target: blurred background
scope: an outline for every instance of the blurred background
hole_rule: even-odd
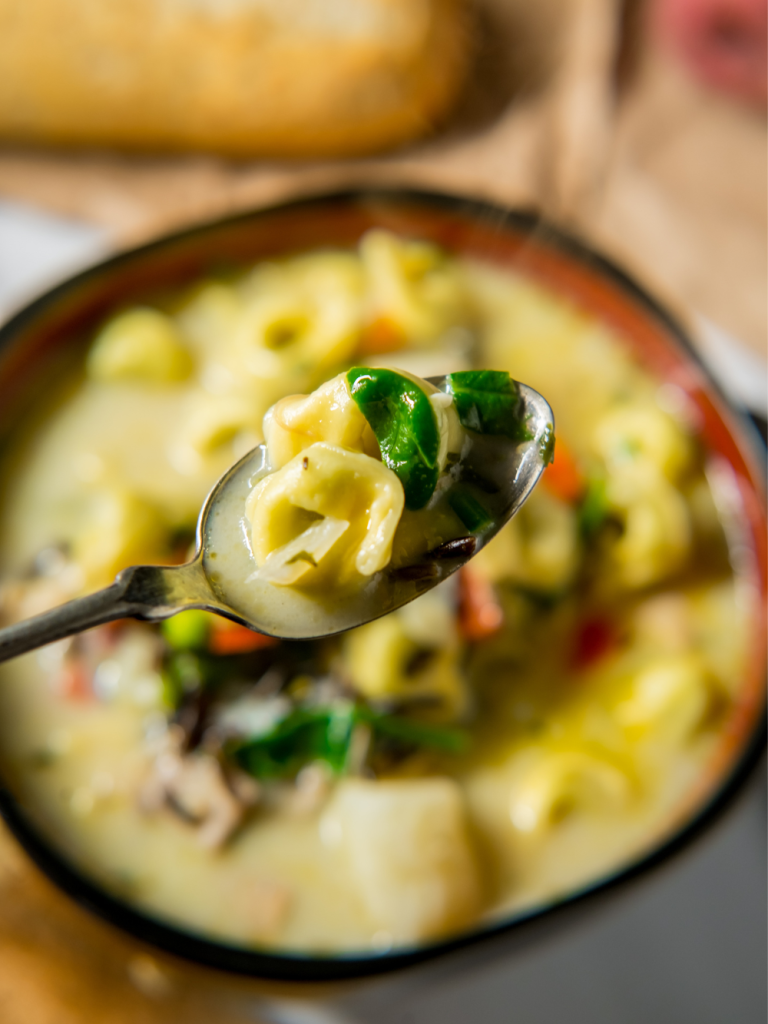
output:
[[[761,417],[767,406],[766,38],[768,19],[766,0],[238,0],[134,0],[118,5],[96,0],[0,0],[0,322],[43,288],[104,255],[173,228],[300,193],[364,182],[411,183],[538,209],[619,261],[684,320],[726,391]],[[9,1024],[184,1021],[368,1022],[403,1021],[625,1024],[752,1024],[765,1019],[765,792],[758,778],[724,822],[688,855],[556,937],[457,975],[439,967],[304,1004],[165,959],[120,936],[69,903],[27,863],[10,838],[0,833],[0,1020]]]

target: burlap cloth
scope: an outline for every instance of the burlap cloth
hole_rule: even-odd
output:
[[[625,45],[613,0],[485,0],[477,31],[478,65],[460,110],[442,132],[410,150],[379,159],[340,164],[293,165],[228,163],[214,158],[124,158],[115,155],[0,151],[0,194],[107,227],[116,246],[132,244],[171,227],[319,187],[370,181],[408,182],[461,191],[513,204],[537,205],[613,255],[678,310],[702,313],[764,355],[766,348],[766,133],[764,117],[702,87],[647,40],[638,53]],[[0,1016],[1,1024],[49,1024],[244,1021],[244,1001],[252,989],[152,954],[74,906],[32,868],[7,835],[0,834]],[[615,64],[620,49],[624,68],[617,83]]]

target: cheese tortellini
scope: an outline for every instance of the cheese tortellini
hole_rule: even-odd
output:
[[[526,767],[520,771],[512,786],[509,809],[512,824],[522,833],[544,834],[558,819],[575,810],[614,810],[625,807],[631,795],[630,781],[627,774],[605,757],[582,749],[557,750],[543,748],[538,751],[530,751]]]
[[[581,551],[577,519],[573,508],[539,488],[534,492],[520,511],[478,555],[474,563],[487,579],[496,582],[505,580],[546,592],[558,592],[566,589],[573,579],[578,569]]]
[[[99,333],[89,354],[87,364],[88,375],[100,382],[124,381],[166,383],[182,380],[191,373],[192,359],[173,321],[166,315],[156,309],[137,307],[114,318]]]
[[[285,265],[264,265],[244,284],[245,311],[236,328],[233,339],[234,349],[242,363],[252,375],[262,380],[283,379],[288,375],[303,374],[310,370],[313,376],[321,374],[349,357],[355,349],[360,328],[363,277],[359,263],[351,254],[326,252],[308,255]]]
[[[270,409],[264,419],[264,431],[270,467],[275,470],[252,490],[245,510],[252,527],[252,550],[259,567],[258,578],[280,585],[346,583],[358,576],[371,576],[390,563],[395,532],[404,507],[404,490],[396,475],[379,460],[377,442],[368,423],[351,396],[343,373],[324,384],[312,394],[288,396]]]
[[[291,395],[277,402],[268,412],[264,419],[264,433],[270,465],[273,469],[280,469],[303,450],[315,442],[322,441],[374,457],[379,457],[378,444],[368,423],[350,394],[345,375],[341,374],[327,382],[310,395]]]
[[[368,346],[371,351],[403,346],[436,344],[448,329],[468,320],[468,305],[465,289],[457,267],[435,246],[420,242],[401,241],[387,231],[373,230],[363,238],[360,249],[361,258],[369,278],[369,290],[367,298]]]
[[[280,470],[259,482],[248,497],[245,512],[252,525],[252,547],[260,579],[282,585],[337,582],[343,584],[359,576],[370,576],[385,567],[391,558],[393,539],[404,505],[403,488],[393,472],[372,457],[319,441],[298,454]]]

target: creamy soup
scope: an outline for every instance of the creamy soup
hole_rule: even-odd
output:
[[[681,393],[650,378],[604,324],[523,277],[374,230],[355,251],[317,251],[258,265],[238,275],[202,281],[158,305],[117,310],[93,338],[83,370],[47,396],[7,456],[0,538],[3,615],[10,622],[107,583],[126,564],[185,561],[205,492],[229,465],[262,440],[262,418],[284,395],[307,394],[353,365],[397,367],[421,377],[491,366],[540,390],[555,410],[556,457],[522,511],[460,572],[399,611],[331,640],[282,643],[196,611],[155,626],[129,621],[92,631],[2,666],[0,728],[3,772],[44,835],[86,874],[149,915],[195,933],[254,948],[301,952],[384,951],[447,935],[558,897],[617,868],[657,841],[700,786],[709,759],[736,706],[746,658],[750,583],[733,574],[718,505],[730,486],[727,469],[707,461]]]

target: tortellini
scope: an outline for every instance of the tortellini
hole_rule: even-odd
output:
[[[420,242],[402,241],[387,231],[373,230],[364,237],[360,246],[361,257],[368,276],[367,314],[369,322],[368,348],[375,352],[379,346],[378,334],[382,335],[382,348],[389,349],[403,345],[420,345],[437,341],[448,328],[468,318],[463,286],[455,266],[445,259],[444,254],[434,246]]]
[[[251,492],[246,502],[246,515],[252,525],[252,550],[258,566],[259,578],[281,585],[351,582],[357,576],[370,576],[385,567],[391,559],[394,536],[404,505],[403,487],[395,474],[380,462],[366,455],[319,441],[296,456],[281,469],[260,481]]]
[[[247,371],[262,381],[296,379],[296,375],[306,375],[311,382],[350,356],[356,347],[361,325],[363,276],[359,261],[351,254],[326,252],[298,258],[284,265],[267,265],[255,272],[246,287],[244,311],[234,335],[235,350]],[[283,393],[292,388],[283,386]]]
[[[691,544],[691,521],[685,498],[666,478],[646,465],[641,464],[609,477],[605,495],[612,510],[622,522],[623,532],[610,549],[610,557],[623,584],[631,588],[647,586],[670,574],[680,567],[689,552]]]
[[[385,932],[390,941],[400,943],[422,940],[467,923],[480,908],[481,890],[477,863],[470,844],[461,789],[452,779],[435,777],[417,780],[372,781],[353,779],[342,782],[320,828],[347,860],[350,876],[373,929]]]
[[[264,432],[271,468],[279,469],[311,444],[322,441],[378,458],[378,445],[369,425],[350,394],[345,375],[341,374],[327,382],[310,395],[293,395],[282,399],[269,410],[264,420]]]
[[[117,316],[108,322],[96,338],[88,356],[87,365],[88,374],[96,380],[104,382],[129,380],[134,381],[168,383],[186,378],[192,370],[192,360],[172,319],[155,309],[138,307]]]
[[[259,418],[252,406],[243,398],[235,396],[224,398],[208,398],[197,403],[193,412],[184,425],[183,434],[184,440],[195,452],[204,457],[210,455],[227,443],[231,442],[243,433],[250,442],[245,450],[252,448],[257,444],[261,432]]]
[[[394,535],[405,507],[409,515],[427,506],[443,474],[459,459],[465,435],[451,395],[437,390],[431,383],[391,369],[357,367],[330,380],[309,395],[286,396],[267,411],[263,421],[269,475],[258,483],[247,500],[246,514],[252,525],[252,553],[259,567],[246,581],[259,580],[285,586],[330,582],[333,568],[335,583],[347,584],[356,576],[370,576],[384,568],[392,558]],[[426,523],[406,518],[404,543],[398,546],[398,557],[426,542],[449,515],[455,532],[460,520],[446,504],[428,510]],[[432,546],[438,546],[446,537],[439,537]]]
[[[692,460],[692,445],[690,439],[671,416],[647,401],[641,405],[622,405],[601,418],[596,427],[594,440],[596,450],[609,468],[619,472],[628,464],[646,464],[671,481],[676,481]]]
[[[452,610],[438,588],[396,612],[358,628],[345,636],[342,651],[344,673],[350,685],[368,700],[421,701],[429,718],[442,721],[460,718],[467,709],[468,697],[465,679],[460,666],[461,647],[456,636]]]
[[[631,796],[631,783],[627,774],[605,757],[582,749],[567,749],[561,750],[543,748],[530,750],[523,770],[519,771],[512,787],[509,810],[512,823],[521,833],[543,833],[566,814],[578,810],[615,809],[626,805]]]
[[[521,510],[475,558],[474,567],[487,579],[493,582],[507,581],[545,592],[561,592],[570,584],[579,566],[580,544],[576,513],[572,507],[539,488],[532,494]]]
[[[649,402],[642,405],[620,405],[601,418],[594,431],[594,446],[608,469],[606,497],[612,512],[621,521],[623,532],[611,549],[610,555],[622,583],[630,587],[645,587],[674,572],[688,555],[691,544],[691,518],[685,499],[676,484],[692,462],[692,442],[672,417]]]
[[[124,489],[116,487],[96,490],[86,504],[82,529],[74,539],[71,553],[90,585],[103,585],[110,581],[118,571],[126,566],[145,561],[162,560],[167,528],[156,508],[141,498]]]
[[[682,742],[692,734],[704,717],[712,695],[708,675],[701,660],[693,654],[681,654],[677,656],[656,659],[635,675],[624,698],[616,705],[615,714],[617,721],[633,738],[652,737],[654,742],[661,741]]]

